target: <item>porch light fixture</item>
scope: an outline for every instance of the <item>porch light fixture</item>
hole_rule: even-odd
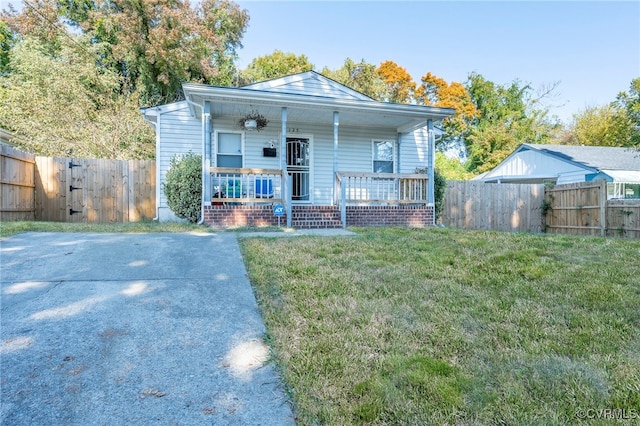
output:
[[[251,131],[255,130],[259,131],[268,125],[268,120],[262,115],[256,111],[252,111],[239,120],[238,125],[245,130]]]

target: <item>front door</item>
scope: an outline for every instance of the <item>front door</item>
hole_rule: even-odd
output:
[[[310,141],[308,138],[292,137],[287,137],[287,173],[292,176],[292,201],[310,201],[310,148]]]

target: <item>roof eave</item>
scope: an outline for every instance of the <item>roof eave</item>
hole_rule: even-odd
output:
[[[295,107],[316,109],[320,108],[334,110],[349,110],[387,114],[397,114],[419,118],[425,122],[429,119],[437,121],[454,115],[455,109],[406,104],[397,104],[364,100],[339,99],[316,96],[273,92],[243,88],[234,88],[204,85],[191,83],[184,83],[183,88],[186,98],[192,100],[199,95],[203,99],[207,98],[224,102],[237,102],[242,101],[256,105],[277,103],[284,107]]]

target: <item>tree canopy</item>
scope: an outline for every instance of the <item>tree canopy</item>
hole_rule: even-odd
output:
[[[266,55],[253,59],[246,69],[240,72],[240,85],[244,85],[267,80],[291,74],[304,72],[312,70],[314,66],[305,55],[296,55],[293,53],[285,53],[279,50],[275,50],[272,54]]]
[[[65,155],[119,158],[148,158],[153,156],[154,140],[151,128],[141,118],[137,107],[173,102],[183,98],[181,87],[184,82],[198,82],[226,86],[237,86],[315,69],[306,55],[283,52],[277,49],[271,54],[253,59],[245,70],[237,70],[238,51],[249,20],[248,13],[230,0],[205,0],[194,2],[187,0],[28,0],[22,11],[4,10],[0,22],[0,126],[16,133],[30,144],[24,148],[42,155]],[[553,143],[640,147],[640,77],[633,80],[628,90],[620,92],[610,104],[585,108],[567,128],[550,118],[541,101],[552,89],[539,94],[528,84],[515,80],[508,84],[497,84],[474,72],[464,82],[450,81],[426,71],[417,84],[405,68],[389,59],[376,64],[346,58],[339,69],[322,68],[321,73],[376,100],[456,109],[455,115],[438,124],[437,148],[443,152],[455,146],[467,155],[464,163],[456,164],[456,158],[439,156],[439,167],[456,176],[468,176],[490,170],[522,143]]]
[[[136,94],[119,95],[120,77],[115,71],[96,69],[93,51],[101,48],[84,37],[71,40],[61,38],[58,54],[52,56],[40,40],[27,36],[11,50],[10,59],[12,71],[8,76],[0,78],[0,125],[24,137],[21,148],[39,155],[130,159],[135,158],[149,158],[154,156],[154,140],[151,127],[141,119]]]
[[[55,51],[62,37],[73,37],[63,24],[73,27],[102,47],[96,58],[100,67],[116,71],[122,76],[123,91],[139,91],[141,103],[147,105],[171,102],[182,98],[181,85],[184,81],[226,85],[233,85],[237,74],[234,61],[249,19],[247,12],[229,0],[205,0],[195,3],[194,7],[186,0],[35,0],[28,3],[21,13],[5,13],[5,18],[15,33],[35,37]]]

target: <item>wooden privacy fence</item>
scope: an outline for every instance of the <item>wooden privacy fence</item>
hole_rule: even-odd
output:
[[[154,160],[112,160],[39,157],[16,149],[0,142],[0,221],[19,220],[34,220],[68,222],[130,222],[154,218],[156,210],[155,202],[156,188],[156,165]]]
[[[99,223],[116,222],[133,222],[145,219],[152,219],[155,215],[155,195],[156,183],[155,160],[118,160],[36,157],[36,167],[35,216],[37,220],[50,221]]]
[[[15,149],[5,144],[0,144],[0,221],[23,220],[33,220],[35,211],[35,198],[34,194],[35,182],[35,156],[31,154]]]
[[[441,216],[442,223],[446,226],[469,229],[480,229],[519,232],[541,232],[543,228],[542,206],[544,199],[544,184],[500,184],[486,183],[479,181],[448,181],[445,192],[444,207]]]
[[[640,238],[640,199],[617,199],[607,200],[607,183],[603,180],[561,185],[546,189],[545,203],[544,207],[545,213],[546,232],[553,233],[585,235],[616,236],[634,238]]]

